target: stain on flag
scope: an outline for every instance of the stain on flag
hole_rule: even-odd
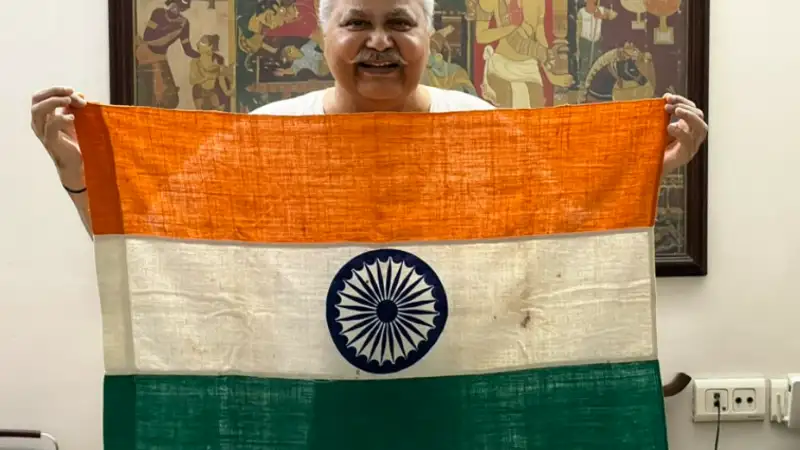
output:
[[[77,115],[76,125],[85,160],[104,333],[104,442],[108,450],[270,449],[283,450],[442,450],[559,449],[666,450],[665,418],[655,336],[653,231],[667,122],[663,99],[527,110],[505,110],[435,114],[368,114],[301,117],[273,117],[90,104]]]

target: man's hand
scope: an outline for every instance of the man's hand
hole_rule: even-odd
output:
[[[82,159],[75,132],[73,111],[86,105],[86,101],[77,93],[73,89],[65,87],[53,87],[41,91],[33,95],[31,103],[31,127],[52,159],[64,184],[73,189],[82,189]]]
[[[672,119],[667,129],[668,133],[671,138],[664,155],[664,173],[668,173],[689,163],[698,151],[707,136],[708,126],[704,119],[704,113],[696,107],[695,103],[681,96],[670,94],[665,94],[666,104],[665,109]]]

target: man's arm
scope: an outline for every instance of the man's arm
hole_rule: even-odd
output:
[[[89,202],[87,192],[85,191],[78,193],[68,193],[77,211],[86,230],[90,237],[93,236],[90,213],[89,210]],[[84,186],[84,182],[81,169],[81,171],[75,174],[59,173],[60,180],[63,186],[75,189],[80,186]]]

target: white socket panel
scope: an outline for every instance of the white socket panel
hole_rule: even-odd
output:
[[[711,378],[707,379],[696,379],[693,383],[693,422],[736,421],[762,421],[766,419],[768,410],[767,385],[767,378]],[[720,411],[714,404],[718,399],[720,406]]]

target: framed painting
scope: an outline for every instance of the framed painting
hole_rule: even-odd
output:
[[[427,85],[466,92],[480,97],[502,108],[533,108],[558,105],[654,98],[668,92],[685,95],[705,111],[708,103],[708,32],[709,0],[438,0],[428,63],[422,82]],[[316,15],[318,0],[109,0],[111,73],[111,103],[118,104],[245,113],[265,104],[334,85],[322,54],[323,42]],[[665,176],[660,196],[655,237],[658,276],[706,275],[706,249],[707,155],[704,147],[689,166]]]

